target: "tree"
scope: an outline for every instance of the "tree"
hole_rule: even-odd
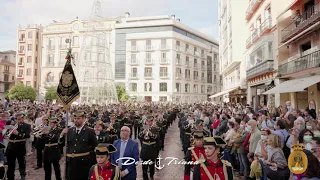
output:
[[[37,95],[36,90],[29,86],[24,86],[23,83],[20,82],[8,90],[7,97],[11,100],[25,100],[23,99],[35,100]]]
[[[53,101],[51,100],[57,99],[57,87],[50,87],[46,89],[45,99],[48,100]]]
[[[117,84],[116,87],[117,94],[119,102],[120,101],[127,101],[129,97],[128,94],[127,94],[124,86]]]

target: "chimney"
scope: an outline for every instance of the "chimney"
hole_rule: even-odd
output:
[[[126,12],[125,15],[126,18],[129,18],[130,17],[130,13],[128,12]]]
[[[171,15],[171,18],[174,19],[175,19],[175,15]]]

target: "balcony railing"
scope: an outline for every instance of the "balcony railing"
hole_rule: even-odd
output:
[[[23,62],[18,62],[18,66],[24,66],[26,64]]]
[[[159,74],[160,78],[168,78],[169,76],[167,72],[160,72],[160,76]]]
[[[252,16],[257,7],[258,7],[263,0],[251,0],[248,8],[246,11],[246,19],[247,21],[250,20],[250,19]]]
[[[18,53],[20,54],[24,54],[25,52],[25,50],[19,50]]]
[[[154,49],[155,48],[151,45],[146,45],[145,48],[146,51],[153,51]]]
[[[178,59],[177,57],[176,62],[176,66],[181,66],[181,59]]]
[[[205,65],[201,65],[201,69],[204,71],[207,69]]]
[[[206,82],[206,77],[201,77],[201,82]]]
[[[251,46],[251,42],[252,44],[258,37],[258,31],[259,30],[255,29],[254,30],[249,38],[247,39],[246,44],[247,48],[250,44]]]
[[[270,30],[272,28],[272,24],[271,17],[267,18],[266,19],[261,25],[260,23],[260,26],[253,31],[252,35],[248,38],[246,42],[246,46],[247,48],[256,40],[260,37],[264,35],[267,30]]]
[[[206,53],[201,53],[201,58],[206,58]]]
[[[153,59],[149,58],[148,58],[146,59],[145,60],[145,65],[152,65],[154,63]]]
[[[193,49],[187,48],[186,47],[185,52],[189,55],[194,55],[194,52],[191,50]]]
[[[182,77],[182,73],[176,73],[176,79],[181,79]]]
[[[144,77],[147,78],[153,78],[153,74],[149,72],[145,72],[147,73],[144,73]]]
[[[139,78],[138,73],[130,73],[129,75],[129,79],[138,79]]]
[[[199,79],[199,76],[194,76],[194,80],[197,81],[199,81],[200,77]]]
[[[312,25],[320,21],[320,3],[317,3],[317,4],[311,7],[303,13],[300,17],[298,16],[296,16],[290,24],[281,31],[281,39],[283,43],[287,41],[294,36],[298,34],[304,30],[308,28]]]
[[[196,63],[194,63],[194,68],[197,69],[200,67],[200,64]]]
[[[189,68],[190,66],[190,62],[188,61],[185,62],[186,68]]]
[[[168,50],[170,48],[169,45],[165,44],[161,44],[160,46],[160,50]]]
[[[169,64],[169,60],[166,58],[160,58],[160,64]]]
[[[136,46],[130,46],[129,49],[129,51],[138,51],[140,49]]]
[[[176,45],[176,51],[178,51],[182,52],[183,50],[182,46]]]
[[[136,59],[130,59],[129,61],[130,65],[138,65],[139,63],[140,62]]]
[[[191,80],[191,76],[190,75],[186,75],[185,78],[187,80]]]
[[[274,67],[274,61],[272,60],[266,60],[257,64],[253,67],[247,70],[247,79],[251,78],[264,73],[268,72],[272,72],[274,70],[273,65]]]
[[[22,74],[17,74],[17,78],[23,78],[25,76]]]
[[[320,50],[317,51],[303,56],[302,56],[296,59],[286,63],[279,66],[279,72],[281,76],[292,73],[307,69],[311,68],[320,67]]]

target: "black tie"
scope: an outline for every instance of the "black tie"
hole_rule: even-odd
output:
[[[76,133],[79,134],[80,130],[76,130]]]

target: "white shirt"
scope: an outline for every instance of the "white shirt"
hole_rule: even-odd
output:
[[[79,129],[79,134],[84,126],[83,124],[80,128],[77,128],[76,126],[76,133]]]

